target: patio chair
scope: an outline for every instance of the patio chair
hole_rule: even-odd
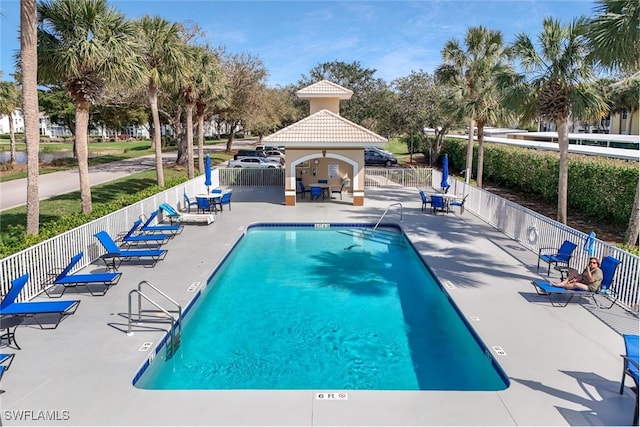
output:
[[[638,425],[638,398],[639,376],[639,335],[624,334],[623,337],[625,345],[625,355],[620,355],[623,359],[623,370],[619,393],[623,395],[625,379],[627,375],[631,377],[635,383],[635,387],[632,389],[636,395],[636,403],[634,411],[634,417],[632,425]]]
[[[170,219],[171,224],[196,224],[207,225],[213,223],[215,220],[215,215],[211,214],[184,214],[179,212],[174,208],[170,205],[166,203],[159,204],[159,210]]]
[[[127,233],[123,236],[118,239],[127,246],[132,246],[140,244],[154,244],[160,246],[166,243],[171,237],[171,235],[165,234],[134,234],[140,227],[142,223],[142,219],[137,219],[139,220],[134,221],[133,225]]]
[[[318,181],[316,181],[320,184],[328,184],[328,180],[326,179],[318,179]]]
[[[436,214],[439,209],[442,213],[447,212],[447,206],[445,202],[443,197],[438,195],[432,195],[431,197],[432,213]]]
[[[216,210],[215,209],[215,201],[213,200],[210,202],[209,198],[203,197],[196,197],[198,212],[204,214],[208,212],[211,213]]]
[[[552,263],[556,269],[560,267],[569,267],[569,263],[573,253],[577,246],[577,245],[567,240],[565,240],[562,244],[559,249],[551,248],[540,248],[537,267],[538,272],[541,260],[548,264],[548,269],[547,276],[549,276]]]
[[[468,197],[468,193],[466,196],[464,196],[462,200],[454,200],[449,203],[449,206],[459,206],[460,208],[460,213],[462,214],[464,211],[464,205]]]
[[[197,201],[191,199],[185,192],[183,195],[185,206],[186,210],[187,208],[188,213],[190,213],[191,206],[195,206],[197,209],[198,203],[197,205]]]
[[[421,211],[422,210],[423,212],[426,208],[427,210],[427,205],[431,204],[431,200],[427,198],[426,193],[425,195],[424,191],[421,190],[419,191],[422,203]]]
[[[12,363],[15,356],[15,353],[9,353],[5,354],[0,354],[0,381],[5,371],[8,371],[11,364]]]
[[[229,191],[223,194],[222,193],[222,197],[218,198],[215,203],[219,208],[220,212],[224,211],[223,210],[223,206],[228,204],[228,208],[230,212],[231,210],[231,201],[232,193],[233,192]]]
[[[47,301],[42,302],[38,301],[16,302],[17,298],[29,279],[28,273],[13,280],[10,290],[0,304],[0,314],[3,318],[12,316],[30,318],[34,320],[39,325],[41,329],[55,329],[63,319],[70,315],[74,314],[81,301],[79,300]],[[40,316],[46,316],[49,318],[53,315],[57,316],[57,320],[52,327],[46,327],[40,320]]]
[[[611,256],[606,256],[602,261],[600,267],[603,273],[603,279],[600,287],[595,293],[587,290],[573,289],[569,290],[564,288],[553,286],[551,283],[542,281],[533,281],[531,282],[539,295],[547,295],[552,306],[559,307],[565,307],[575,297],[586,296],[591,297],[598,308],[610,309],[615,303],[616,297],[612,285],[616,270],[621,261]],[[602,306],[596,298],[596,295],[604,295],[610,298],[611,304],[607,307]],[[562,296],[560,300],[557,297]]]
[[[108,268],[116,271],[123,261],[128,260],[150,259],[152,261],[149,267],[153,267],[160,260],[164,259],[167,253],[167,250],[155,249],[121,250],[106,231],[101,231],[93,235],[100,241],[107,253],[100,257],[105,263]],[[147,263],[143,265],[147,268]]]
[[[70,263],[59,273],[49,273],[55,276],[52,282],[44,282],[43,288],[48,297],[55,298],[60,298],[68,288],[81,286],[86,288],[92,296],[101,296],[105,295],[110,286],[116,285],[121,277],[121,273],[107,272],[109,273],[75,274],[68,274],[84,255],[82,251],[71,258]],[[89,285],[98,284],[103,285],[103,290],[100,292],[94,292]],[[62,292],[59,294],[52,293],[53,289],[62,285]]]
[[[160,209],[153,211],[145,221],[140,228],[141,231],[147,233],[162,233],[169,232],[173,236],[177,235],[181,233],[184,227],[181,225],[155,224],[152,224],[153,221],[157,219],[158,214],[160,213]],[[143,214],[140,219],[144,218]]]
[[[340,189],[333,189],[331,190],[331,194],[339,194],[340,196],[340,200],[342,200],[342,193],[347,183],[344,180],[339,188]]]
[[[308,192],[310,195],[310,189],[305,188],[305,187],[302,181],[297,181],[297,189],[298,187],[297,193],[301,193],[302,194],[302,198],[305,199],[305,196]]]
[[[316,199],[322,196],[323,195],[322,188],[320,187],[315,186],[311,186],[310,189],[310,196],[312,200]]]

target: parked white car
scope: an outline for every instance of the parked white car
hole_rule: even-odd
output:
[[[228,167],[235,168],[282,168],[281,163],[266,161],[261,158],[257,157],[245,157],[237,160],[229,160]]]

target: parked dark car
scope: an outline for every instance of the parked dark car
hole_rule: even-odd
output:
[[[388,167],[397,164],[397,159],[392,155],[388,153],[384,152],[380,150],[376,150],[366,149],[364,155],[365,165],[383,165]]]
[[[234,160],[236,160],[247,157],[256,157],[265,158],[266,156],[264,152],[260,150],[239,150],[234,156]]]

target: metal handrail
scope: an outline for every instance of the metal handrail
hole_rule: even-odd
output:
[[[400,221],[402,221],[402,204],[399,202],[391,204],[385,209],[385,211],[384,212],[375,225],[372,231],[372,234],[374,234],[378,226],[387,213],[391,207],[398,205],[400,206]]]
[[[170,302],[177,307],[178,313],[178,320],[182,319],[182,312],[181,305],[173,299],[159,289],[147,281],[145,280],[138,283],[138,291],[142,292],[142,285],[145,284],[154,290]],[[141,302],[139,294],[138,314],[139,320],[141,317]]]

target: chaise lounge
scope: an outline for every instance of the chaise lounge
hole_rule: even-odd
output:
[[[615,290],[612,285],[616,270],[621,261],[611,256],[603,257],[600,267],[603,273],[603,279],[600,288],[595,292],[585,290],[573,289],[569,290],[564,288],[555,286],[548,282],[540,281],[531,281],[538,295],[546,295],[553,307],[565,307],[574,297],[587,296],[592,297],[597,307],[609,309],[614,305],[617,297]],[[612,303],[607,307],[603,307],[596,298],[597,294],[608,296]]]
[[[0,304],[0,314],[1,318],[15,316],[31,318],[39,325],[41,329],[55,329],[63,319],[72,314],[74,314],[81,300],[47,301],[42,302],[38,301],[16,302],[17,298],[29,279],[28,273],[13,280],[10,290]],[[39,319],[44,315],[54,315],[58,317],[53,327],[45,327],[43,322]]]
[[[70,263],[59,273],[55,274],[53,281],[43,284],[43,288],[48,297],[55,298],[60,298],[68,288],[75,287],[85,287],[92,296],[104,296],[110,287],[117,284],[122,274],[117,272],[82,274],[68,274],[80,260],[84,256],[82,251],[71,258]],[[94,292],[90,285],[102,285],[102,291],[98,292]],[[53,292],[56,287],[62,287],[62,292],[58,294]]]
[[[100,257],[105,263],[108,268],[116,271],[123,261],[128,260],[135,260],[150,259],[151,261],[149,267],[153,267],[160,260],[164,259],[168,250],[158,249],[121,250],[116,243],[106,231],[101,231],[93,235],[100,241],[107,253]],[[143,265],[147,268],[147,263]]]

